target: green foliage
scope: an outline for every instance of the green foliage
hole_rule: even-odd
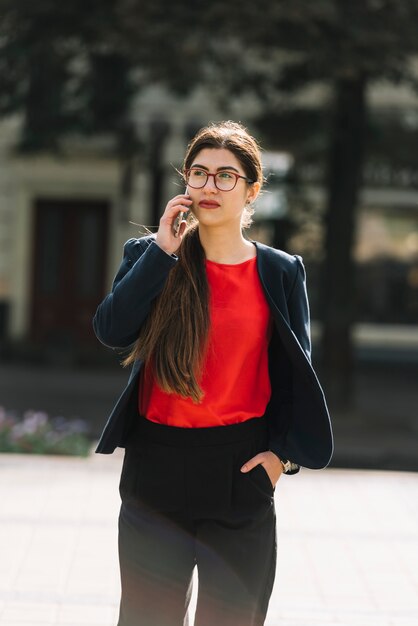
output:
[[[290,2],[265,0],[231,0],[226,4],[217,0],[209,3],[198,0],[93,0],[87,4],[79,0],[71,0],[63,3],[47,0],[31,3],[26,0],[0,0],[0,116],[20,111],[24,118],[21,150],[58,149],[60,137],[69,132],[93,133],[105,131],[118,135],[126,125],[134,95],[150,82],[162,81],[175,91],[184,94],[197,85],[209,82],[213,93],[227,101],[229,95],[252,91],[266,103],[277,104],[277,91],[290,92],[316,81],[326,82],[363,76],[367,81],[381,79],[417,83],[409,60],[417,51],[418,0],[294,0]]]
[[[209,26],[215,33],[212,43],[213,52],[212,59],[220,68],[232,66],[233,72],[227,75],[228,85],[232,87],[235,93],[241,93],[250,87],[264,100],[277,101],[277,91],[285,94],[305,87],[314,82],[334,84],[338,80],[363,78],[367,81],[386,79],[392,82],[407,82],[417,87],[418,81],[411,60],[418,51],[418,39],[416,35],[416,25],[418,21],[418,0],[320,0],[314,3],[307,0],[278,1],[260,0],[256,3],[249,0],[231,0],[228,4],[228,12],[234,16],[235,20],[219,20],[217,28],[215,22]]]
[[[78,0],[62,3],[40,0],[36,3],[30,3],[25,0],[0,0],[1,19],[0,26],[0,112],[3,116],[18,112],[23,114],[22,136],[19,147],[22,151],[59,150],[59,139],[68,132],[80,132],[86,134],[105,130],[115,135],[124,123],[132,96],[136,91],[131,74],[131,63],[112,36],[119,31],[115,10],[117,3],[108,0],[90,2],[87,10],[86,4]]]

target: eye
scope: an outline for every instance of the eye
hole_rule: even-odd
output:
[[[232,174],[226,171],[225,171],[217,174],[217,177],[221,180],[231,180],[234,178],[234,174]]]
[[[192,169],[190,173],[192,175],[196,177],[202,177],[206,176],[206,172],[202,170],[196,169]]]

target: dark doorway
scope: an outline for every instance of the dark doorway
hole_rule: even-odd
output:
[[[106,259],[108,228],[109,202],[104,201],[47,199],[35,200],[35,214],[32,295],[31,338],[34,342],[57,349],[70,350],[96,342],[92,329],[92,319],[98,303],[103,296],[106,274]]]

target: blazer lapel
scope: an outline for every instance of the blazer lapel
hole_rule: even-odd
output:
[[[290,325],[285,289],[287,280],[284,275],[285,273],[280,263],[280,257],[273,256],[275,253],[266,246],[254,241],[257,248],[257,266],[261,282],[275,322],[276,328],[283,344],[286,348],[291,358],[307,376],[317,383],[316,376],[312,369],[311,363],[307,357]]]

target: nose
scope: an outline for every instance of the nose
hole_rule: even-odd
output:
[[[206,191],[215,192],[217,191],[217,188],[215,184],[215,175],[213,174],[208,174],[208,177],[206,182],[204,188]]]

